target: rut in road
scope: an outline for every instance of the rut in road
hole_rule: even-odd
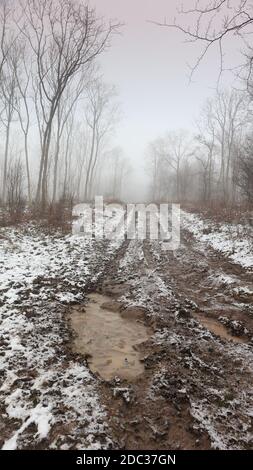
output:
[[[101,381],[101,396],[103,403],[106,407],[113,441],[115,446],[122,448],[137,449],[198,448],[200,444],[202,448],[210,448],[209,436],[203,431],[200,436],[194,428],[195,421],[190,414],[188,399],[182,392],[179,399],[174,395],[172,400],[168,399],[158,389],[155,397],[156,382],[163,369],[163,353],[152,337],[138,348],[143,357],[145,372],[139,377],[134,380],[123,380]],[[168,323],[165,317],[177,307],[177,302],[171,298],[169,287],[167,288],[160,277],[156,275],[154,267],[144,255],[144,247],[142,241],[131,240],[124,243],[118,252],[114,263],[110,267],[105,278],[97,287],[97,291],[111,297],[112,302],[119,302],[124,313],[136,317],[140,322],[140,316],[147,327],[152,329],[153,335],[157,331],[161,331],[161,326]]]
[[[187,234],[183,234],[183,242],[177,252],[163,252],[160,242],[131,240],[125,241],[96,290],[112,298],[112,302],[118,302],[122,311],[130,314],[142,312],[144,322],[153,332],[152,337],[140,346],[145,371],[137,380],[127,381],[121,380],[101,381],[101,398],[107,409],[111,436],[115,446],[131,449],[160,449],[173,448],[192,449],[196,448],[207,449],[211,447],[224,448],[249,448],[251,444],[251,417],[249,411],[253,404],[252,370],[253,358],[250,337],[252,326],[250,303],[245,285],[249,288],[252,283],[249,275],[211,251],[203,253]],[[227,332],[227,336],[210,331],[204,321],[200,321],[201,316],[211,319]],[[234,283],[224,290],[224,285],[220,282],[227,277],[232,277]],[[218,318],[223,315],[229,322],[222,326]],[[233,330],[230,322],[237,322],[238,331]]]

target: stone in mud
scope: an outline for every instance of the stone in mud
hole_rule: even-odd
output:
[[[122,317],[130,319],[143,320],[144,320],[146,311],[145,310],[144,308],[136,307],[126,307],[121,313]]]
[[[114,312],[118,312],[120,310],[121,306],[118,302],[114,301],[109,301],[107,302],[106,302],[101,305],[101,309],[108,310]]]
[[[116,387],[113,389],[113,393],[114,397],[118,397],[118,396],[122,397],[126,404],[130,404],[133,400],[134,396],[132,388],[128,387]]]
[[[212,232],[212,228],[211,227],[207,227],[205,228],[204,228],[202,233],[205,235],[207,235],[211,233]]]
[[[191,317],[190,311],[187,309],[183,307],[181,307],[178,311],[178,317],[181,318],[187,318],[187,319]]]
[[[232,334],[236,336],[245,336],[249,334],[249,332],[243,323],[243,322],[236,320],[232,320],[227,317],[224,316],[220,316],[218,320],[224,325],[229,328]]]
[[[177,391],[177,398],[178,400],[183,402],[187,402],[189,401],[189,397],[186,389],[180,389],[178,390]]]
[[[107,285],[103,286],[103,293],[106,295],[116,297],[121,295],[125,292],[124,291],[123,287],[119,285],[114,286],[110,285]]]

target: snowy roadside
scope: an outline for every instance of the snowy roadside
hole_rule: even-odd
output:
[[[76,362],[68,351],[69,332],[65,316],[68,304],[82,301],[85,297],[85,289],[97,280],[119,247],[120,242],[108,242],[57,233],[50,235],[32,224],[18,229],[11,228],[0,231],[0,320],[1,327],[0,346],[0,367],[1,423],[0,427],[2,439],[1,445],[2,449],[29,448],[104,448],[111,444],[107,434],[105,413],[99,402],[96,379],[92,376],[84,363]]]
[[[147,354],[148,367],[159,365],[154,376],[150,379],[148,395],[153,402],[160,402],[161,396],[165,395],[168,408],[173,401],[179,411],[187,404],[192,421],[185,416],[184,427],[191,426],[198,443],[205,433],[209,437],[211,449],[243,449],[252,448],[252,408],[253,398],[252,379],[252,344],[238,344],[232,341],[228,341],[209,331],[207,327],[194,318],[192,313],[197,306],[192,299],[187,297],[177,284],[178,279],[175,275],[175,269],[182,273],[183,268],[187,274],[187,261],[190,267],[189,271],[194,277],[194,265],[199,266],[199,258],[182,245],[177,254],[164,252],[159,242],[146,243],[131,241],[118,267],[117,278],[127,280],[128,288],[119,300],[129,307],[143,308],[150,320],[155,320],[155,332],[152,338],[152,352],[157,351],[154,356]],[[252,293],[239,285],[239,279],[230,277],[232,289]],[[230,278],[219,275],[213,278],[211,282],[228,282]],[[207,277],[212,272],[208,266]]]
[[[233,262],[247,269],[253,269],[253,227],[246,225],[223,223],[219,223],[215,222],[210,219],[204,219],[199,215],[191,213],[181,210],[182,228],[187,230],[194,236],[196,240],[205,245],[211,246],[215,250],[220,252],[227,257]]]

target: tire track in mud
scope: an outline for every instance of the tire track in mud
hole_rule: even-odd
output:
[[[153,336],[139,347],[145,368],[144,374],[131,382],[120,380],[105,381],[97,376],[101,402],[106,410],[108,419],[108,434],[114,448],[140,449],[166,449],[170,448],[193,449],[207,449],[211,447],[235,449],[248,449],[253,447],[251,410],[253,406],[253,391],[252,372],[253,356],[251,346],[233,343],[210,332],[196,317],[196,312],[207,317],[211,315],[217,321],[220,315],[225,313],[229,320],[241,321],[251,332],[250,303],[251,299],[243,287],[252,285],[250,275],[209,248],[203,253],[193,239],[184,231],[181,245],[177,252],[163,252],[158,241],[125,240],[113,255],[98,279],[89,285],[88,292],[99,292],[120,303],[121,309],[126,312],[128,308],[140,315],[147,326],[153,329]],[[225,284],[221,276],[232,279],[233,283]]]
[[[195,308],[194,310],[201,315],[197,315],[199,320],[207,318],[212,320],[218,324],[219,317],[224,317],[223,321],[232,339],[249,342],[253,335],[253,289],[252,274],[246,271],[239,266],[232,263],[212,250],[207,249],[204,253],[198,250],[192,239],[188,239],[187,234],[183,233],[181,245],[176,253],[170,252],[164,252],[160,259],[160,248],[157,249],[157,244],[153,243],[153,246],[146,244],[145,252],[151,263],[156,264],[158,269],[165,281],[170,283],[177,294],[182,300],[187,299]]]
[[[1,290],[3,301],[0,306],[1,328],[0,352],[1,356],[1,417],[0,422],[1,436],[0,443],[6,449],[50,449],[107,448],[110,444],[107,434],[106,417],[98,396],[98,381],[90,374],[83,357],[73,354],[70,348],[72,333],[67,320],[71,304],[84,304],[89,291],[93,289],[109,268],[120,247],[121,242],[112,242],[81,239],[59,233],[55,231],[48,233],[36,226],[20,227],[18,234],[15,229],[10,228],[5,249],[0,252],[2,264],[1,277]],[[43,422],[43,436],[39,431]]]
[[[146,242],[144,250],[146,256],[151,264],[155,263],[159,274],[163,279],[165,283],[169,283],[181,306],[176,314],[181,324],[181,339],[187,346],[185,350],[189,357],[188,366],[194,371],[193,375],[189,380],[189,394],[191,405],[191,413],[199,423],[201,428],[207,430],[211,439],[213,447],[222,448],[244,448],[249,449],[253,447],[252,430],[252,397],[253,373],[252,366],[253,362],[252,345],[252,289],[250,295],[239,299],[235,305],[235,293],[241,292],[234,285],[242,286],[246,282],[251,288],[252,284],[250,274],[239,267],[234,265],[211,250],[204,254],[198,251],[192,240],[189,241],[187,235],[183,233],[183,242],[177,253],[165,253],[161,256],[159,244]],[[220,313],[226,313],[228,322],[226,324],[230,334],[230,342],[220,334],[211,333],[203,322],[203,317],[218,319]],[[222,272],[234,275],[234,284],[229,286],[224,295],[224,284],[212,283],[212,279],[220,276]],[[239,340],[232,334],[242,336],[248,344],[234,344]],[[214,382],[210,381],[210,372],[213,370]],[[203,343],[203,339],[209,343],[208,349]],[[204,329],[204,336],[199,334]],[[218,308],[213,307],[217,301]],[[231,329],[234,323],[236,328]],[[165,341],[169,340],[170,333]],[[204,297],[207,291],[208,297]],[[245,326],[248,330],[245,334]]]
[[[162,449],[175,448],[188,449],[201,448],[205,449],[210,448],[210,441],[206,432],[198,430],[190,413],[189,400],[183,389],[183,383],[180,377],[173,375],[164,377],[164,364],[168,359],[168,354],[163,345],[155,343],[152,337],[139,347],[144,362],[145,370],[144,374],[132,381],[127,381],[116,379],[109,381],[100,380],[101,400],[107,411],[109,428],[114,447],[133,449]],[[134,311],[138,317],[141,313],[144,322],[155,334],[162,331],[165,325],[168,326],[168,316],[171,316],[170,321],[174,322],[173,313],[178,304],[170,295],[170,289],[164,291],[165,287],[155,273],[156,269],[153,262],[144,252],[144,244],[140,241],[126,240],[119,250],[105,277],[98,283],[96,291],[112,297],[112,301],[117,300],[121,305],[121,310],[131,309],[131,315]],[[170,305],[167,303],[170,296]]]
[[[208,317],[211,315],[217,321],[221,311],[227,315],[229,320],[242,322],[251,332],[250,299],[244,291],[236,291],[236,287],[251,286],[250,276],[238,267],[233,265],[218,254],[209,249],[204,253],[199,250],[192,238],[183,232],[182,244],[177,252],[163,252],[159,242],[152,241],[125,240],[98,281],[89,290],[107,295],[119,303],[122,310],[130,308],[141,314],[145,324],[153,330],[153,337],[140,346],[145,368],[144,374],[131,382],[120,380],[105,381],[98,377],[101,401],[107,412],[110,437],[114,448],[139,449],[166,449],[170,448],[193,449],[207,449],[211,447],[223,449],[248,449],[253,447],[251,410],[253,405],[253,354],[251,345],[237,344],[212,333],[196,318],[196,312]],[[234,283],[224,287],[220,275],[232,277]],[[232,306],[238,294],[238,305]]]

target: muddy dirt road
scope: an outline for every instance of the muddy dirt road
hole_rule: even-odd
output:
[[[219,252],[201,244],[186,230],[182,231],[180,248],[175,252],[163,251],[160,241],[123,240],[118,242],[81,240],[71,235],[54,234],[47,235],[33,226],[5,231],[0,259],[1,291],[0,315],[1,319],[0,368],[1,415],[0,426],[2,447],[6,449],[26,448],[79,449],[87,448],[156,449],[253,449],[253,286],[252,271],[231,262]]]
[[[180,249],[175,252],[164,252],[159,242],[125,241],[106,274],[96,286],[96,292],[107,296],[107,304],[112,311],[118,311],[126,318],[134,318],[137,323],[141,321],[152,333],[149,339],[143,338],[143,343],[138,346],[145,369],[142,374],[131,380],[124,380],[124,376],[113,380],[101,381],[100,391],[109,419],[109,426],[114,443],[121,448],[133,449],[165,449],[172,448],[187,449],[216,447],[221,448],[252,448],[253,401],[252,350],[253,321],[252,296],[253,288],[252,275],[233,265],[212,250],[201,251],[188,232],[184,232]]]

